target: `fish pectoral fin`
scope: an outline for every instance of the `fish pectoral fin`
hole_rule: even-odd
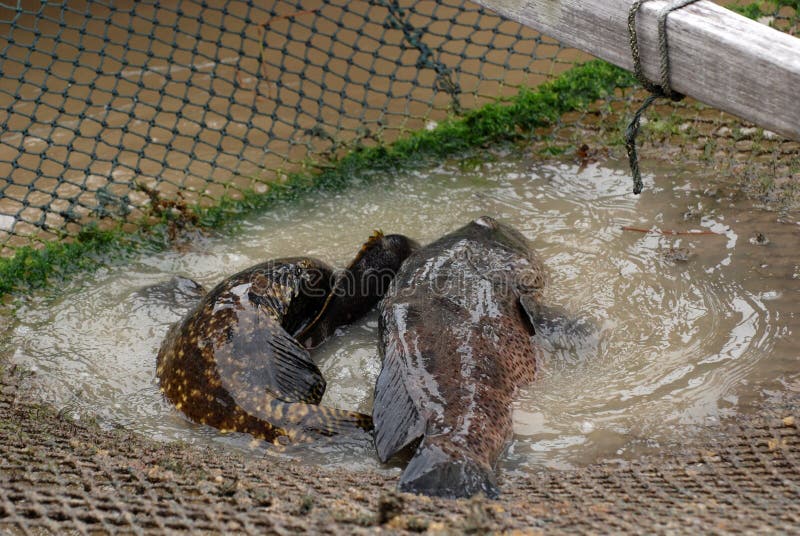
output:
[[[519,303],[521,308],[524,313],[522,316],[527,321],[529,330],[532,336],[537,332],[536,327],[540,316],[542,307],[538,300],[527,294],[522,294],[519,299]]]
[[[207,294],[207,289],[201,284],[192,279],[180,276],[175,276],[172,281],[177,292],[185,296],[190,299],[199,299]]]
[[[253,412],[253,408],[262,408],[265,402],[265,395],[271,395],[280,400],[287,402],[303,402],[313,404],[319,404],[325,391],[326,383],[320,371],[311,359],[309,352],[284,330],[280,324],[268,315],[263,315],[259,320],[258,328],[247,334],[238,333],[234,335],[232,358],[226,359],[218,359],[219,374],[234,384],[229,389],[239,405],[248,411]]]
[[[377,453],[380,461],[384,463],[413,443],[420,439],[425,433],[427,421],[420,413],[419,409],[413,398],[407,389],[399,367],[392,366],[390,360],[386,360],[376,383],[375,398],[373,406],[374,438]]]
[[[156,302],[186,309],[196,306],[207,292],[203,286],[192,279],[180,276],[174,276],[169,280],[142,288],[136,293],[140,296]]]
[[[584,339],[589,337],[594,330],[593,324],[585,319],[570,312],[560,306],[543,304],[524,294],[520,299],[520,303],[525,312],[535,332],[540,334],[549,339],[555,336],[573,339]]]

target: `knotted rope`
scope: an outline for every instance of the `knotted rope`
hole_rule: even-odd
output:
[[[642,67],[636,27],[636,16],[642,4],[652,0],[636,0],[631,6],[628,14],[627,25],[635,75],[644,88],[651,93],[635,113],[626,130],[625,141],[628,158],[633,177],[633,193],[639,195],[643,187],[636,148],[636,139],[639,129],[641,116],[657,98],[668,98],[674,101],[682,100],[685,96],[673,90],[670,83],[670,73],[668,44],[666,28],[667,16],[673,11],[679,9],[698,0],[676,0],[661,9],[657,16],[658,38],[658,44],[660,56],[660,84],[654,83],[647,78]]]

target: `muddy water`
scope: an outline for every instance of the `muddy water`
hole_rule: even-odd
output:
[[[515,438],[504,461],[506,470],[573,467],[600,461],[626,460],[703,438],[707,428],[726,415],[755,410],[762,399],[774,401],[800,385],[794,341],[799,327],[800,257],[795,254],[799,228],[793,219],[757,210],[694,178],[694,170],[668,169],[648,180],[642,196],[632,196],[627,171],[617,162],[585,166],[542,164],[511,155],[501,161],[469,166],[456,162],[386,178],[336,194],[322,194],[247,220],[234,236],[209,238],[180,249],[136,258],[128,264],[76,279],[57,293],[37,297],[19,309],[17,324],[3,346],[13,361],[37,372],[32,379],[42,395],[75,415],[96,415],[103,425],[126,427],[157,438],[220,445],[262,455],[276,452],[239,434],[224,435],[189,422],[161,399],[154,376],[156,351],[169,325],[185,313],[190,305],[159,291],[158,284],[179,273],[211,286],[228,274],[268,258],[303,254],[312,255],[344,265],[374,228],[404,233],[426,243],[484,213],[501,218],[520,228],[548,263],[552,278],[547,300],[594,327],[590,334],[578,337],[556,330],[535,336],[546,350],[537,381],[521,392],[515,407]],[[368,412],[379,365],[376,356],[377,318],[374,312],[360,322],[341,331],[316,354],[329,386],[323,403]],[[325,464],[378,467],[366,437],[342,443],[317,444],[288,452]],[[711,231],[718,234],[670,235],[624,230],[625,226],[647,229]],[[770,243],[761,246],[755,233],[762,233]]]

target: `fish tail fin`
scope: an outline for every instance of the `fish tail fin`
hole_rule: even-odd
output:
[[[329,407],[310,404],[290,404],[288,419],[295,427],[297,431],[297,436],[312,439],[357,433],[370,432],[373,428],[372,418],[368,415]]]
[[[481,492],[489,498],[496,498],[500,495],[494,472],[490,467],[465,456],[461,457],[451,456],[435,445],[426,445],[423,440],[400,478],[399,487],[400,491],[454,499],[470,497]]]

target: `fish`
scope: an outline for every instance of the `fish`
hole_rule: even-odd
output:
[[[300,340],[319,345],[339,327],[356,319],[375,305],[388,288],[391,278],[417,243],[401,235],[386,235],[377,231],[367,241],[347,268],[338,272],[326,263],[313,257],[288,257],[263,262],[228,277],[211,289],[183,319],[171,327],[161,345],[156,360],[156,372],[163,395],[192,421],[214,427],[224,432],[244,432],[260,439],[277,443],[306,440],[371,429],[372,423],[369,415],[319,405],[327,385],[309,350]]]
[[[522,234],[509,225],[485,215],[415,251],[402,265],[379,306],[379,352],[382,365],[375,387],[373,411],[374,441],[378,457],[384,463],[401,454],[412,454],[397,484],[400,491],[449,498],[469,497],[479,493],[495,499],[500,493],[495,468],[512,435],[512,404],[518,388],[533,381],[541,354],[533,336],[547,276],[546,267]]]

